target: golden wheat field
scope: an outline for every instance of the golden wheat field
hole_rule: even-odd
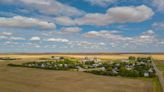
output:
[[[133,79],[124,78],[118,77],[111,77],[99,76],[87,73],[80,72],[62,71],[58,71],[44,70],[28,68],[12,67],[6,66],[7,63],[10,63],[1,61],[0,64],[0,92],[155,92],[153,86],[152,82],[147,80]]]
[[[50,58],[52,56],[62,56],[66,57],[79,58],[90,57],[94,57],[104,59],[109,59],[113,60],[120,59],[126,59],[130,56],[135,56],[137,57],[142,56],[140,57],[146,56],[150,56],[155,59],[162,60],[164,60],[164,54],[21,54],[23,55],[19,54],[0,54],[0,57],[7,57],[16,58],[27,59],[31,59],[46,58]]]

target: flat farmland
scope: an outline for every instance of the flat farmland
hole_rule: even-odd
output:
[[[5,57],[18,58],[31,60],[31,59],[46,58],[50,58],[52,56],[62,56],[66,57],[79,58],[90,57],[94,57],[104,59],[116,60],[119,59],[126,59],[130,56],[137,56],[135,57],[144,56],[150,56],[154,58],[154,59],[163,60],[164,60],[164,54],[0,54],[0,57]]]
[[[129,56],[150,56],[156,59],[160,60],[164,60],[164,54],[0,54],[0,58],[1,57],[20,58],[17,60],[10,60],[12,61],[5,60],[7,61],[0,60],[0,91],[5,92],[161,92],[159,81],[156,79],[137,79],[118,77],[100,76],[92,74],[82,72],[64,71],[46,70],[29,68],[13,67],[7,66],[8,63],[21,63],[40,60],[38,59],[43,58],[49,58],[52,56],[61,56],[75,58],[94,57],[104,59],[113,60],[124,59],[128,59]],[[163,62],[157,62],[158,64],[162,63],[163,65]]]
[[[97,75],[80,72],[62,71],[55,71],[49,70],[35,69],[29,68],[11,67],[5,65],[11,62],[1,61],[0,64],[0,91],[3,92],[155,92],[155,90],[153,86],[153,84],[150,80],[134,79],[125,78],[119,77],[113,77],[99,76]]]

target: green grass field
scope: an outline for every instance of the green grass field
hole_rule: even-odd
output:
[[[154,77],[156,78],[150,78],[149,81],[150,79],[153,83],[153,86],[155,91],[153,92],[162,92],[162,90],[158,77]]]
[[[164,60],[156,60],[155,63],[158,68],[160,71],[164,71]]]

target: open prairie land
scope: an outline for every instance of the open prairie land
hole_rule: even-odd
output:
[[[119,59],[126,59],[130,56],[137,56],[135,57],[144,56],[150,56],[154,58],[154,59],[163,60],[164,60],[164,54],[0,54],[0,57],[7,57],[16,58],[29,59],[29,60],[33,59],[44,58],[48,58],[52,56],[62,56],[66,57],[79,58],[90,57],[94,57],[104,59],[116,60]]]
[[[99,76],[87,73],[80,72],[58,71],[44,70],[27,68],[13,67],[5,66],[10,62],[2,61],[0,63],[0,86],[1,92],[110,92],[155,92],[155,90],[152,82],[148,80],[132,79],[117,77],[111,77]]]

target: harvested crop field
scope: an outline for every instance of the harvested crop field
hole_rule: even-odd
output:
[[[99,76],[91,74],[80,72],[59,71],[45,70],[28,68],[12,67],[6,66],[6,65],[8,62],[1,61],[0,64],[0,86],[1,92],[154,92],[153,86],[152,82],[148,80],[132,79],[117,77],[111,77]]]
[[[31,59],[46,58],[50,58],[52,56],[62,56],[66,57],[79,58],[90,57],[94,57],[104,59],[116,60],[119,59],[128,59],[129,56],[134,56],[138,57],[142,56],[140,57],[145,56],[150,56],[154,58],[154,59],[163,60],[164,60],[164,54],[0,54],[0,57],[6,57],[17,58],[21,58],[26,60],[27,59],[31,60]]]

